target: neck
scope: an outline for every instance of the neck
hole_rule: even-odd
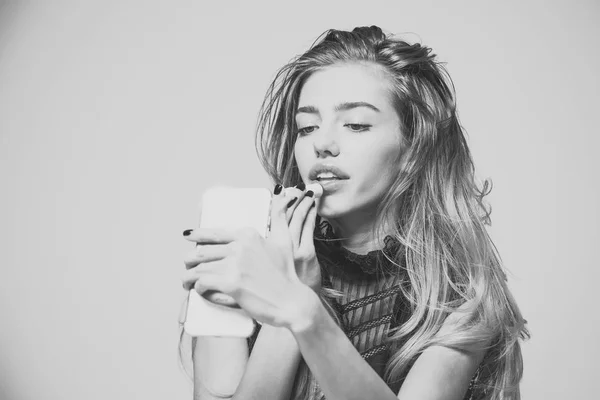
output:
[[[327,219],[335,231],[337,237],[341,238],[341,245],[348,250],[356,254],[366,254],[371,251],[376,250],[381,250],[384,246],[384,237],[375,237],[375,232],[374,225],[376,220],[374,215],[360,217],[355,215],[353,216],[345,216],[338,218]]]

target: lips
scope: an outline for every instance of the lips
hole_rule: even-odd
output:
[[[323,196],[328,196],[342,189],[346,183],[346,179],[323,179],[318,181],[323,190]]]
[[[313,166],[309,172],[309,179],[315,181],[324,182],[349,179],[349,175],[336,166],[331,164],[317,164]],[[324,174],[327,173],[326,177],[318,179],[319,174]]]
[[[336,177],[332,177],[320,178],[318,177],[316,180],[319,182],[325,182],[341,180],[341,179]]]

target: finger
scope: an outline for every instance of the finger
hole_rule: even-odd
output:
[[[222,283],[223,279],[219,275],[205,275],[200,279],[196,280],[193,285],[193,290],[195,290],[198,294],[203,295],[207,292],[211,293],[212,292],[216,292],[221,293],[223,285]]]
[[[205,291],[200,295],[209,301],[215,303],[226,306],[234,308],[241,308],[237,303],[234,298],[228,295],[218,291],[210,289],[205,289]]]
[[[289,228],[292,239],[296,248],[300,245],[301,241],[301,237],[302,231],[304,225],[309,211],[314,204],[314,200],[312,191],[308,191],[296,208],[293,214],[289,223]]]
[[[304,183],[299,186],[290,187],[285,189],[286,196],[290,197],[290,202],[288,203],[288,207],[286,213],[286,221],[288,222],[288,226],[291,220],[293,213],[294,215],[295,210],[302,201],[305,195],[304,190]],[[293,201],[294,197],[297,200]]]
[[[230,250],[229,245],[200,245],[200,244],[195,247],[195,249],[189,252],[184,259],[184,263],[187,270],[194,267],[201,263],[205,263],[219,260],[224,258],[230,254]]]
[[[281,189],[281,185],[277,185],[281,191],[275,190],[272,198],[270,214],[270,228],[268,236],[271,237],[275,237],[284,241],[289,240],[289,231],[286,216],[286,212],[290,203],[297,201],[297,197],[286,195],[286,191]]]
[[[323,194],[323,187],[318,183],[314,182],[306,186],[306,191],[310,190],[313,191],[314,195],[314,198],[317,199],[321,198]]]
[[[306,187],[305,183],[301,181],[301,182],[294,186],[290,186],[290,187],[284,189],[284,191],[297,190],[304,192],[306,188]]]
[[[201,244],[226,244],[236,240],[238,236],[235,230],[228,229],[214,228],[197,228],[195,229],[189,229],[183,232],[184,238],[190,241],[195,242]]]
[[[300,237],[299,251],[305,255],[314,254],[315,250],[314,245],[314,231],[316,223],[317,211],[317,205],[314,201],[309,210],[305,219],[304,225],[302,229],[302,233]]]
[[[182,281],[184,289],[189,290],[193,287],[196,281],[201,280],[208,279],[205,277],[214,276],[219,276],[221,277],[226,276],[225,265],[221,262],[216,261],[200,265],[189,269],[185,271],[182,275]]]

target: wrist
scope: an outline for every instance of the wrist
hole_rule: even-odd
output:
[[[318,294],[314,290],[314,289],[301,283],[295,290],[295,294],[292,298],[294,299],[289,307],[288,318],[284,327],[288,329],[293,335],[305,331],[310,330],[318,316],[319,307],[322,307]]]

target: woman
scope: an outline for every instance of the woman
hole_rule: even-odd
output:
[[[193,352],[196,398],[335,399],[519,399],[522,360],[519,341],[528,337],[524,319],[508,289],[499,256],[484,227],[490,220],[482,198],[489,193],[487,181],[480,190],[475,182],[472,159],[457,116],[452,82],[429,48],[389,37],[374,25],[347,31],[329,30],[309,50],[282,68],[268,91],[259,118],[257,144],[262,163],[275,183],[269,238],[265,239],[250,231],[186,230],[183,236],[201,246],[186,258],[184,287],[198,291],[217,290],[232,296],[251,316],[263,324],[246,343],[245,339],[197,338]],[[317,202],[304,186],[315,181],[324,187],[324,194]]]

